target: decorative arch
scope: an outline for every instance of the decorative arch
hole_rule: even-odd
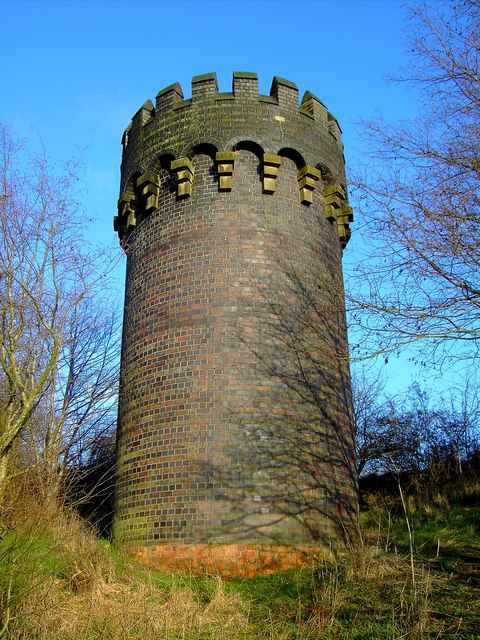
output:
[[[244,150],[248,151],[256,155],[260,162],[262,159],[264,154],[264,150],[262,146],[256,142],[252,140],[240,140],[235,143],[232,148],[233,152]]]
[[[278,156],[288,158],[294,162],[297,167],[297,170],[299,170],[306,165],[303,155],[298,151],[290,147],[282,147],[277,153]]]
[[[145,168],[142,166],[137,166],[130,174],[126,183],[123,193],[127,193],[133,195],[135,190],[136,183],[139,177],[145,173]]]
[[[198,139],[193,141],[184,148],[180,157],[172,161],[170,167],[174,175],[174,179],[177,185],[177,198],[182,199],[189,198],[192,194],[192,188],[194,173],[194,168],[192,161],[194,156],[203,154],[208,156],[212,159],[212,163],[215,162],[219,146],[217,142],[208,141],[204,139]]]
[[[190,157],[192,158],[196,155],[206,155],[210,157],[214,162],[216,154],[218,150],[218,147],[210,143],[203,142],[198,144],[197,144],[192,147]]]
[[[160,154],[149,163],[148,167],[148,171],[156,177],[158,186],[171,192],[175,190],[175,181],[174,181],[171,169],[172,162],[176,159],[173,150],[167,150]]]
[[[174,151],[169,149],[164,151],[159,154],[149,163],[148,167],[148,171],[159,174],[163,170],[170,171],[172,162],[176,157]]]
[[[232,146],[232,157],[235,158],[235,155],[242,151],[246,151],[257,159],[258,163],[256,169],[259,182],[263,179],[263,170],[264,148],[256,141],[249,139],[237,139]]]
[[[198,138],[183,148],[179,157],[184,158],[192,159],[194,155],[204,154],[210,156],[213,160],[217,151],[221,148],[220,143],[216,140],[202,138]]]
[[[242,136],[237,136],[230,139],[224,146],[224,150],[229,150],[233,151],[242,149],[251,151],[257,155],[260,151],[260,159],[263,154],[265,149],[265,144],[257,138],[250,138],[246,139]]]

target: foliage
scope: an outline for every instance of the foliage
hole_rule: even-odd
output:
[[[406,346],[417,347],[419,362],[444,363],[447,358],[477,359],[480,328],[480,256],[478,238],[480,233],[479,152],[480,120],[480,10],[477,0],[440,0],[434,3],[421,1],[408,8],[406,39],[410,61],[396,81],[409,84],[419,95],[418,115],[415,119],[394,125],[380,119],[361,123],[369,152],[363,170],[351,178],[352,192],[362,225],[356,232],[362,234],[362,247],[355,259],[356,267],[348,282],[352,328],[360,329],[359,334],[352,330],[351,337],[360,336],[356,344],[352,344],[352,355],[359,358],[395,352]]]

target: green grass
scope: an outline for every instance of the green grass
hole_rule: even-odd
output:
[[[414,551],[412,563],[405,515],[396,499],[377,499],[362,513],[364,546],[300,571],[286,571],[260,577],[226,582],[214,577],[151,570],[127,559],[106,541],[97,539],[78,517],[62,511],[47,521],[41,521],[41,514],[33,514],[29,523],[17,521],[0,543],[0,640],[251,640],[361,640],[459,638],[480,638],[480,533],[479,529],[480,507],[453,505],[441,501],[421,504],[416,500],[407,500],[407,515],[413,530]]]

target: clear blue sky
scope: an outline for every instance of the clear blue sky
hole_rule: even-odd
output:
[[[122,134],[136,110],[163,87],[178,81],[189,98],[191,76],[216,71],[221,91],[230,91],[232,71],[257,71],[261,93],[268,94],[274,74],[297,83],[301,95],[308,89],[320,98],[339,121],[343,131],[347,163],[353,164],[361,149],[356,122],[379,111],[388,121],[413,115],[415,104],[406,87],[387,83],[385,77],[406,63],[402,30],[407,27],[401,3],[394,0],[63,0],[0,0],[1,40],[0,118],[13,124],[20,135],[32,129],[41,135],[50,157],[64,159],[81,156],[86,169],[88,212],[98,218],[94,233],[103,243],[115,242],[112,223],[118,197]],[[410,382],[410,370],[404,369],[399,383]],[[399,369],[396,365],[388,372],[394,379]]]

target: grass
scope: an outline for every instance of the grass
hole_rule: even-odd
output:
[[[480,638],[480,534],[479,525],[480,507],[453,505],[439,499],[422,503],[408,496],[406,503],[409,521],[413,529],[414,552],[412,565],[405,516],[397,499],[375,496],[361,515],[365,544],[334,559],[300,571],[288,571],[260,577],[226,582],[215,576],[197,577],[183,573],[151,571],[125,558],[105,540],[100,540],[76,514],[64,509],[46,510],[32,504],[11,510],[7,533],[0,542],[0,639],[5,640],[247,640],[333,640],[423,638]]]

